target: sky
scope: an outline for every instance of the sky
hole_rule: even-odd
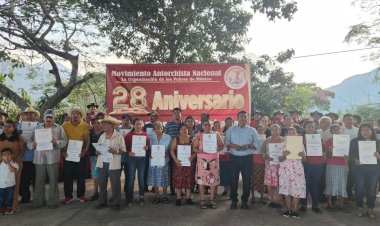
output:
[[[254,17],[249,30],[248,37],[252,39],[246,46],[246,53],[250,55],[256,55],[267,54],[274,57],[279,52],[291,48],[295,50],[295,56],[302,56],[314,54],[346,50],[362,48],[364,47],[354,43],[348,44],[343,42],[350,26],[361,22],[363,18],[363,14],[359,7],[351,5],[352,0],[320,0],[316,1],[308,0],[298,0],[298,12],[294,15],[294,19],[289,22],[286,20],[277,20],[271,23],[264,15],[256,14]],[[286,71],[295,73],[294,82],[314,82],[323,88],[327,88],[333,85],[337,85],[347,78],[354,75],[369,72],[378,66],[376,63],[363,59],[372,51],[367,50],[353,52],[311,57],[300,58],[291,60],[282,66]]]

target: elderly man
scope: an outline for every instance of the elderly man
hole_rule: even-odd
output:
[[[34,146],[35,151],[33,163],[35,164],[36,173],[35,188],[33,195],[33,199],[32,206],[35,208],[46,206],[50,208],[57,208],[59,204],[59,193],[58,184],[59,172],[60,150],[66,146],[67,142],[67,138],[63,129],[61,126],[55,123],[56,117],[54,110],[49,109],[44,112],[43,124],[38,125],[34,131],[32,137],[34,141]],[[51,147],[40,147],[47,145],[43,143],[39,144],[35,134],[41,132],[46,132],[47,129],[52,136]],[[49,190],[47,203],[46,204],[45,191],[46,175],[48,176],[49,186]]]
[[[64,184],[64,188],[65,198],[62,203],[66,204],[70,203],[73,199],[73,181],[76,176],[77,182],[77,198],[82,202],[86,202],[87,200],[84,195],[85,195],[85,182],[86,160],[86,156],[89,145],[89,132],[90,128],[88,124],[83,121],[84,114],[81,108],[77,106],[75,106],[70,109],[69,114],[71,118],[71,122],[67,122],[62,125],[68,140],[68,147],[70,144],[70,142],[83,141],[80,152],[80,162],[70,161],[65,159],[63,169]],[[67,153],[64,154],[67,156]]]
[[[238,200],[237,195],[238,186],[240,171],[243,179],[243,194],[241,197],[242,202],[241,209],[249,209],[248,204],[248,200],[250,193],[250,181],[252,173],[252,155],[255,150],[260,150],[260,146],[259,135],[255,129],[247,125],[247,112],[243,111],[240,111],[237,116],[238,124],[231,127],[226,131],[225,141],[225,145],[229,148],[231,157],[230,158],[231,167],[232,171],[231,194],[231,198],[232,202],[230,208],[232,209],[236,209]]]
[[[23,166],[21,174],[21,178],[20,185],[19,194],[21,197],[21,203],[29,203],[31,198],[30,185],[33,185],[34,189],[35,173],[35,166],[33,163],[34,155],[32,136],[34,130],[38,124],[37,120],[40,116],[40,113],[32,107],[27,107],[22,113],[24,119],[21,124],[18,128],[25,142],[25,152],[23,158]]]

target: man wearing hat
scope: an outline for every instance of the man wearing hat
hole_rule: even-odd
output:
[[[33,185],[34,189],[35,175],[35,165],[33,164],[34,154],[32,135],[34,131],[38,124],[37,120],[40,116],[40,113],[32,107],[27,107],[22,113],[24,119],[21,123],[18,128],[24,140],[25,144],[25,151],[23,157],[23,166],[21,176],[19,194],[21,197],[21,203],[29,203],[31,198],[30,185]]]
[[[98,110],[97,112],[99,106],[98,105],[94,103],[89,103],[91,104],[87,105],[87,109],[89,109],[89,112],[87,112],[86,117],[86,123],[90,124],[91,119],[96,118],[94,117],[98,114]]]
[[[332,124],[339,124],[338,119],[339,119],[339,115],[335,113],[331,112],[330,112],[326,114],[326,116],[331,118],[332,122]]]
[[[312,118],[317,128],[318,126],[319,128],[319,121],[323,115],[322,113],[316,110],[315,111],[310,113],[310,115]]]
[[[56,115],[53,109],[47,109],[44,114],[43,123],[38,125],[34,131],[32,137],[34,141],[33,147],[35,151],[33,162],[35,165],[36,175],[32,206],[35,208],[47,206],[49,208],[57,208],[59,205],[59,191],[58,187],[59,169],[59,164],[61,153],[59,151],[67,145],[67,138],[65,133],[62,127],[55,123]],[[52,139],[51,141],[52,145],[52,149],[47,149],[39,150],[38,145],[39,145],[34,138],[36,133],[40,129],[48,129],[51,131]],[[48,198],[46,201],[45,193],[46,175],[48,176],[49,186]]]
[[[83,141],[82,148],[81,146],[80,160],[81,161],[77,162],[65,160],[63,170],[65,199],[63,200],[63,204],[69,204],[73,199],[73,181],[75,177],[77,180],[77,198],[82,202],[86,202],[85,193],[86,188],[85,187],[86,160],[86,156],[89,145],[89,133],[90,129],[89,125],[82,120],[84,115],[84,114],[81,108],[77,106],[73,106],[68,112],[71,118],[71,122],[65,122],[62,126],[66,134],[68,141],[68,145],[74,141]]]

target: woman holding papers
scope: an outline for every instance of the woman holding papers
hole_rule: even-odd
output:
[[[327,153],[326,183],[325,193],[327,196],[327,211],[333,211],[332,196],[337,197],[338,206],[340,211],[344,213],[350,212],[344,207],[344,198],[347,198],[347,189],[346,189],[348,174],[348,163],[347,161],[349,148],[350,136],[348,135],[340,135],[341,127],[337,124],[333,124],[330,128],[331,133],[333,134],[333,138],[326,141],[325,146]]]
[[[186,194],[186,204],[193,204],[191,197],[191,190],[194,186],[194,163],[195,153],[192,152],[192,140],[188,132],[188,126],[185,124],[181,124],[179,127],[179,136],[173,139],[171,144],[170,153],[172,157],[174,162],[172,179],[173,181],[173,185],[176,190],[176,206],[182,206],[181,194],[181,190],[185,188]]]
[[[170,184],[169,177],[169,154],[171,139],[170,135],[163,133],[163,125],[161,121],[157,121],[153,123],[154,133],[150,138],[151,152],[150,164],[148,172],[148,178],[147,183],[155,188],[156,196],[152,204],[157,204],[161,202],[165,204],[169,203],[167,196],[167,188]],[[159,188],[162,188],[163,192],[163,199],[160,196]]]
[[[136,117],[133,122],[133,131],[129,133],[125,138],[125,142],[127,150],[127,163],[127,173],[128,171],[127,180],[127,200],[128,206],[132,206],[133,196],[133,191],[136,172],[137,171],[139,190],[139,204],[144,206],[145,202],[144,196],[145,188],[145,182],[144,178],[146,166],[146,156],[150,157],[149,146],[149,138],[146,132],[142,131],[142,120]]]
[[[97,151],[95,152],[98,154],[97,165],[99,168],[99,174],[98,178],[99,186],[99,203],[97,207],[99,209],[104,208],[107,204],[107,189],[108,177],[111,183],[113,202],[115,210],[120,210],[121,192],[120,172],[121,166],[121,154],[125,153],[126,149],[124,140],[123,135],[114,129],[120,124],[118,120],[110,116],[106,116],[102,121],[102,125],[104,132],[99,138],[98,143],[94,144],[93,145]]]
[[[304,164],[305,177],[306,181],[306,198],[301,199],[301,206],[300,211],[302,212],[306,211],[307,203],[307,197],[309,192],[312,198],[312,211],[316,213],[320,213],[321,211],[318,206],[319,202],[319,194],[324,191],[320,192],[320,181],[322,177],[323,172],[324,164],[326,160],[324,152],[323,152],[321,135],[316,133],[315,123],[313,121],[309,121],[304,123],[304,127],[303,144],[306,150],[307,160]]]
[[[371,218],[375,218],[374,207],[376,196],[376,186],[379,175],[380,168],[379,166],[380,162],[379,145],[376,139],[376,135],[373,127],[367,123],[360,126],[357,138],[351,140],[350,144],[350,148],[349,155],[350,161],[354,162],[354,166],[353,169],[355,177],[355,193],[357,209],[357,216],[360,217],[364,216],[363,205],[363,200],[365,194],[366,196],[368,211],[368,216]]]
[[[286,138],[286,142],[282,149],[282,153],[280,153],[279,184],[279,193],[285,196],[287,211],[283,213],[283,217],[287,217],[300,218],[297,212],[299,208],[298,209],[299,198],[306,198],[306,185],[304,173],[304,169],[302,161],[306,160],[304,147],[302,143],[302,137],[298,136],[295,128],[291,126],[288,130],[288,135]],[[292,197],[293,199],[293,207],[291,204]]]
[[[280,136],[281,129],[279,125],[275,124],[270,127],[271,133],[271,137],[267,138],[262,145],[261,152],[262,155],[265,160],[265,167],[264,184],[268,186],[269,200],[270,200],[269,207],[274,208],[281,208],[278,187],[279,189],[279,157],[283,141],[285,141],[283,137]]]
[[[218,132],[211,132],[211,125],[209,121],[203,121],[202,126],[203,132],[197,134],[194,139],[193,148],[194,152],[198,153],[197,158],[196,182],[200,187],[200,197],[201,195],[200,207],[205,210],[207,207],[205,203],[205,190],[206,186],[210,186],[211,193],[210,196],[210,205],[214,210],[216,207],[216,196],[217,188],[220,182],[219,169],[219,156],[217,152],[223,149],[223,143]]]
[[[11,148],[13,152],[12,157],[14,162],[15,161],[19,166],[19,170],[15,173],[16,183],[14,193],[14,199],[12,208],[15,210],[19,210],[19,205],[18,201],[19,197],[19,190],[21,175],[23,164],[22,158],[24,154],[25,149],[24,146],[24,141],[21,136],[20,137],[18,133],[16,130],[16,123],[11,120],[6,120],[4,124],[3,132],[0,136],[0,150],[4,149],[5,148]]]
[[[224,190],[222,194],[222,196],[224,196],[228,195],[230,191],[231,179],[231,174],[230,155],[227,147],[225,147],[225,151],[221,153],[219,153],[220,179],[220,186],[223,186]],[[222,138],[224,141],[224,136],[228,128],[230,128],[234,123],[233,119],[231,117],[227,117],[225,120],[225,125],[221,134],[223,136]]]

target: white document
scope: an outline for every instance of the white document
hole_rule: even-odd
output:
[[[38,122],[22,122],[21,124],[22,136],[24,140],[28,142],[29,141],[31,140],[32,135],[33,131],[37,126]],[[28,144],[28,147],[29,148],[32,148],[30,147],[29,146]]]
[[[374,154],[375,154],[376,150],[376,141],[359,141],[359,159],[361,164],[377,164],[377,159]]]
[[[269,157],[273,159],[273,161],[270,161],[270,164],[280,164],[279,158],[280,156],[282,145],[281,143],[270,143],[268,144],[269,150]]]
[[[109,158],[109,159],[113,157],[113,154],[108,151],[109,149],[109,145],[105,143],[92,143],[93,147],[99,152],[100,152],[103,157],[103,159],[105,158]]]
[[[34,134],[36,145],[37,145],[36,148],[37,151],[48,150],[53,150],[52,137],[52,129],[50,128],[46,129],[36,129]]]
[[[83,144],[83,141],[71,140],[69,140],[67,150],[67,154],[68,156],[66,158],[67,161],[78,162],[80,162],[80,156]]]
[[[349,154],[350,139],[350,135],[333,134],[333,156],[339,157],[343,157],[344,155],[348,156]]]
[[[136,157],[145,157],[146,155],[146,150],[145,152],[144,148],[146,145],[146,136],[133,135],[132,138],[132,145],[131,152],[134,152]]]
[[[177,148],[177,158],[181,163],[182,166],[191,166],[190,158],[191,154],[191,146],[189,145],[178,145]]]
[[[165,145],[152,145],[151,150],[151,166],[156,166],[161,167],[165,166],[165,155],[166,151],[165,149]]]
[[[203,140],[203,152],[208,153],[216,153],[217,151],[217,137],[215,133],[211,134],[203,134],[202,138]]]
[[[307,156],[322,156],[322,144],[321,135],[319,134],[305,134],[306,140],[306,148]]]

